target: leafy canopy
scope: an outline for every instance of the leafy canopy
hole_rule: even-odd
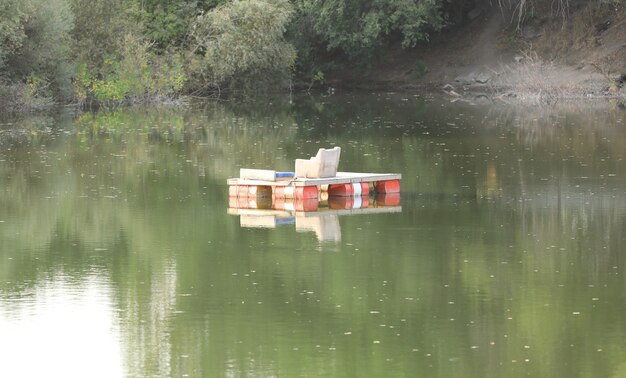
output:
[[[25,8],[23,2],[16,0],[0,0],[0,71],[4,64],[4,59],[11,54],[18,50],[22,45],[23,40],[26,36],[24,32],[24,23],[26,16]]]
[[[299,12],[309,16],[313,24],[313,28],[326,42],[328,49],[340,49],[352,58],[369,54],[375,48],[381,44],[386,36],[396,33],[401,35],[403,47],[413,47],[418,41],[428,39],[429,31],[438,30],[443,26],[444,22],[441,9],[443,0],[374,0],[370,1],[352,0],[297,0]]]
[[[191,28],[192,46],[192,53],[199,57],[199,70],[206,84],[218,86],[236,83],[246,85],[287,74],[295,58],[293,47],[284,38],[285,29],[293,13],[293,8],[288,0],[236,0],[220,6],[198,17]]]
[[[67,0],[0,0],[0,74],[15,81],[37,83],[36,87],[47,88],[56,94],[69,90],[68,84],[70,73],[69,53],[71,41],[70,32],[73,26],[73,16]]]

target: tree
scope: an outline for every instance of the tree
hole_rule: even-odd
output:
[[[75,25],[72,31],[72,36],[74,41],[72,54],[75,60],[85,63],[90,70],[97,71],[103,66],[106,59],[117,60],[116,56],[118,52],[122,50],[122,45],[125,37],[129,34],[137,36],[141,35],[141,26],[137,22],[137,3],[133,0],[70,0],[75,20]]]
[[[185,45],[188,28],[199,14],[208,10],[212,9],[221,4],[227,2],[227,0],[141,0],[140,11],[142,21],[145,27],[145,36],[155,43],[154,48],[162,52],[173,47],[179,48]]]
[[[0,21],[0,33],[2,41],[0,50],[5,62],[4,69],[5,74],[14,81],[23,82],[27,81],[40,89],[46,88],[46,92],[50,92],[67,95],[70,89],[69,82],[71,71],[68,59],[70,46],[70,32],[73,26],[73,17],[67,0],[2,0],[0,8],[8,12],[9,16]]]
[[[191,71],[197,75],[198,84],[204,88],[259,88],[266,84],[270,83],[274,86],[282,80],[288,78],[295,56],[294,48],[284,39],[285,28],[293,14],[293,8],[287,0],[237,0],[224,4],[199,16],[191,27]]]
[[[352,58],[361,58],[369,56],[375,48],[380,46],[389,35],[396,33],[400,33],[403,47],[412,47],[419,41],[428,39],[429,32],[441,29],[444,23],[441,9],[443,0],[374,0],[370,1],[352,0],[297,0],[297,8],[299,13],[310,17],[314,30],[325,43],[328,50],[339,49]]]
[[[22,1],[17,0],[0,0],[0,13],[3,17],[0,17],[0,72],[1,74],[5,59],[19,49],[22,45],[23,40],[26,36],[24,32],[24,23],[26,15]]]

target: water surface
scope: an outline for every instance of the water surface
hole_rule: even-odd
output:
[[[616,103],[565,104],[549,107],[516,107],[499,104],[471,104],[403,94],[344,95],[243,105],[225,104],[198,105],[184,109],[124,109],[77,114],[68,111],[2,120],[0,135],[0,376],[442,376],[626,376],[626,331],[626,271],[626,111]],[[313,156],[319,147],[342,146],[340,171],[402,173],[401,211],[337,217],[332,238],[287,223],[274,228],[242,227],[238,216],[229,214],[227,178],[236,176],[240,167],[292,170],[294,159]]]

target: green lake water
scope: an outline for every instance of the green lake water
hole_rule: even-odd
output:
[[[471,377],[626,377],[626,112],[623,105],[610,102],[518,107],[500,104],[475,104],[403,94],[329,96],[243,105],[225,104],[194,105],[187,108],[125,109],[78,114],[69,111],[0,120],[0,376],[5,377],[218,377],[222,376]],[[322,224],[313,219],[306,227],[290,218],[276,222],[276,227],[249,227],[243,218],[229,213],[227,178],[238,176],[239,167],[292,170],[294,159],[313,156],[320,147],[342,146],[340,171],[402,173],[401,196],[386,212],[328,216]],[[373,195],[361,206],[385,210]]]

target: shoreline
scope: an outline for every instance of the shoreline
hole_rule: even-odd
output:
[[[276,96],[301,96],[314,94],[333,93],[337,91],[346,93],[355,92],[397,92],[419,94],[447,98],[453,102],[459,101],[480,102],[488,101],[493,102],[499,102],[512,105],[525,104],[532,104],[553,105],[559,102],[569,102],[606,101],[615,100],[622,104],[626,103],[626,89],[622,88],[618,93],[596,93],[592,87],[577,91],[566,90],[561,88],[545,88],[539,92],[531,91],[526,88],[511,86],[477,85],[461,85],[455,86],[448,83],[371,83],[367,84],[341,85],[336,87],[318,88],[312,91],[276,92]],[[17,110],[7,108],[0,104],[0,110],[11,116],[18,116],[51,112],[61,109],[72,109],[80,112],[84,111],[107,110],[121,108],[150,107],[184,107],[189,105],[189,101],[169,101],[165,102],[153,101],[138,103],[124,103],[113,106],[97,106],[87,107],[74,103],[61,104],[57,103],[51,103],[44,106],[33,108],[25,107]],[[210,103],[219,102],[212,99],[198,100],[198,101]],[[258,98],[252,97],[242,102],[259,100]],[[221,99],[228,101],[232,99]]]

